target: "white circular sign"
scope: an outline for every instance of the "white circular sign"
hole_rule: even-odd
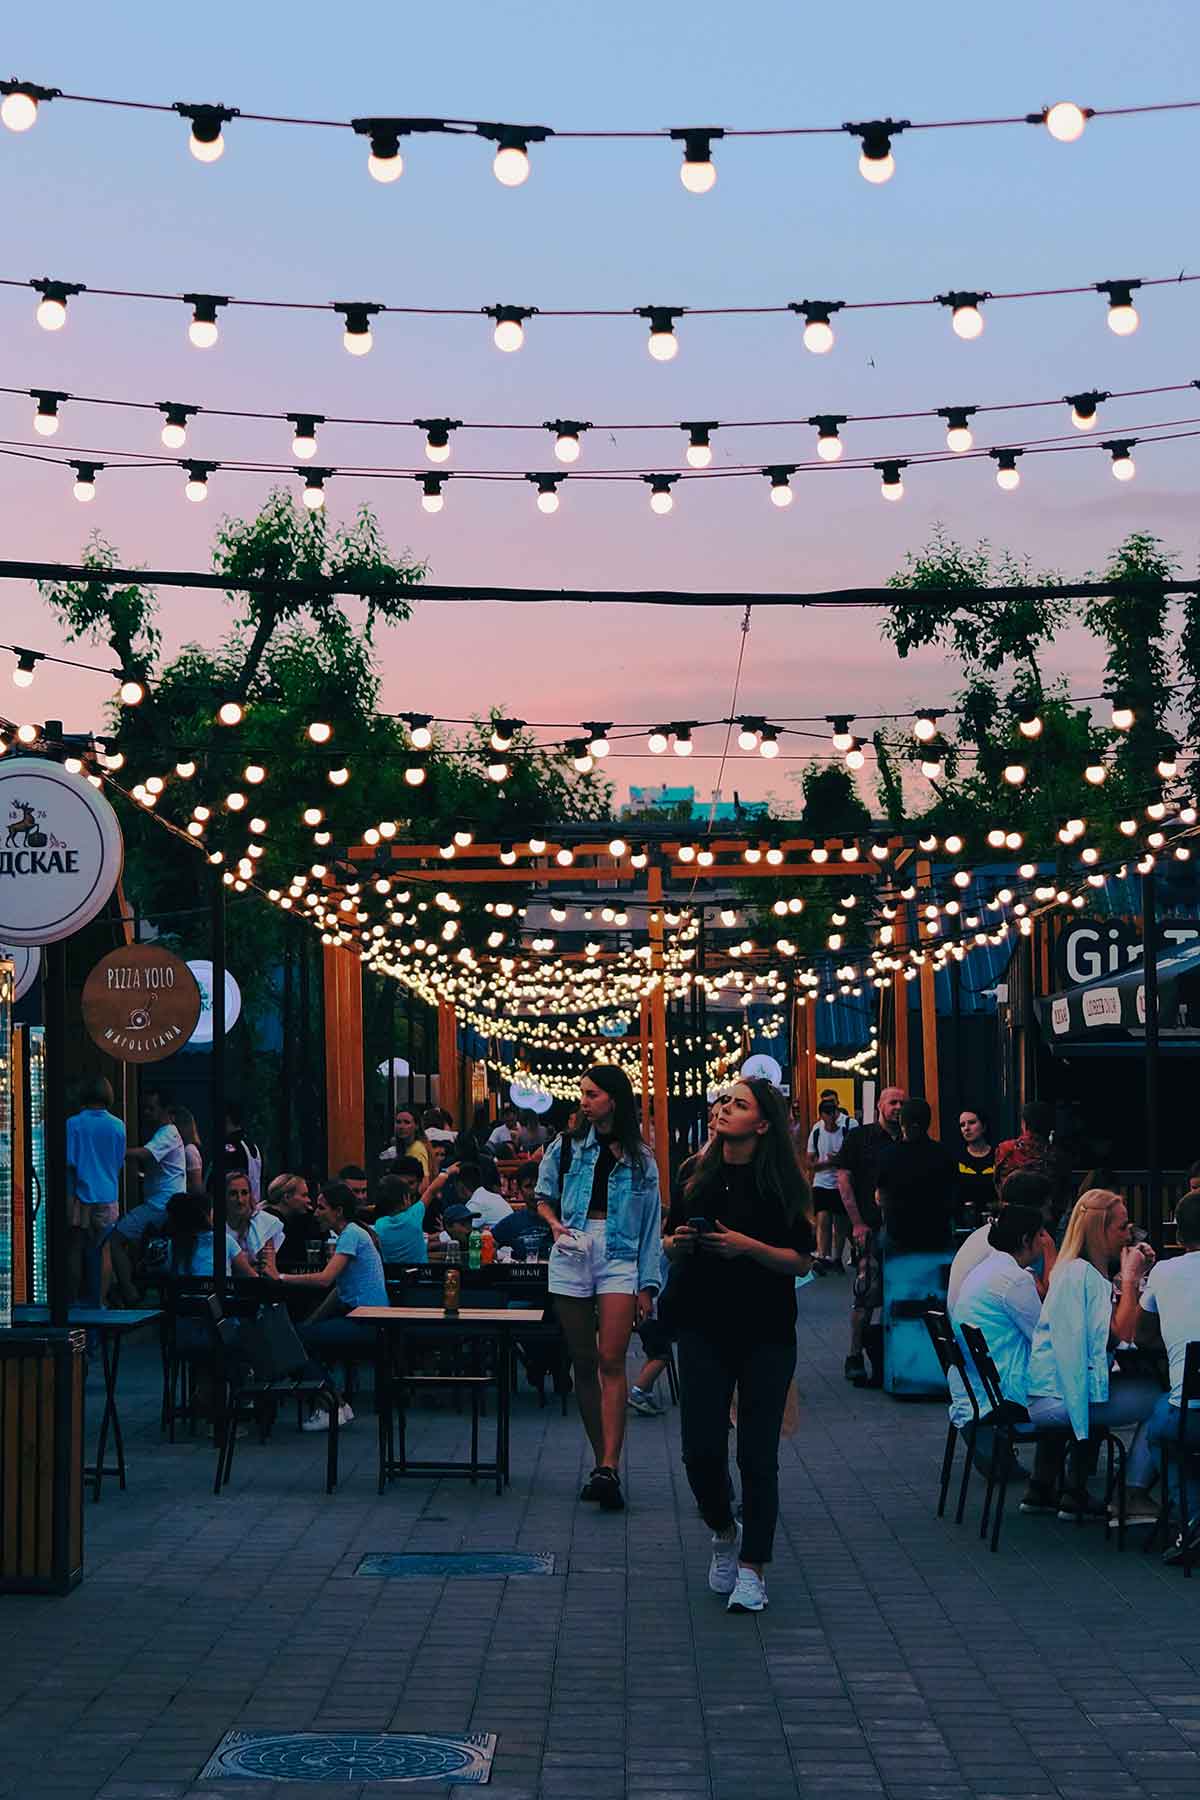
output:
[[[740,1072],[742,1077],[764,1079],[777,1087],[780,1083],[782,1078],[782,1066],[770,1055],[763,1053],[756,1053],[748,1058],[743,1064]]]
[[[0,762],[0,942],[14,946],[39,945],[60,941],[74,934],[96,917],[112,894],[123,865],[123,840],[117,817],[107,799],[84,779],[45,758],[23,757]]]
[[[607,1038],[622,1038],[629,1034],[630,1024],[629,1020],[624,1017],[618,1016],[610,1018],[603,1018],[598,1023],[598,1030],[601,1035]]]
[[[40,949],[34,945],[23,945],[11,946],[0,944],[0,959],[10,959],[14,966],[14,991],[12,997],[14,1003],[22,999],[34,985],[40,972],[41,960]]]
[[[391,1058],[390,1066],[387,1060],[380,1063],[377,1070],[378,1074],[389,1079],[393,1073],[397,1079],[406,1078],[410,1072],[410,1066],[407,1060],[399,1056]]]
[[[513,1083],[510,1087],[510,1100],[519,1110],[528,1111],[538,1115],[549,1111],[553,1104],[553,1096],[540,1090]]]
[[[201,1012],[196,1027],[184,1048],[192,1050],[210,1048],[213,1039],[212,1000],[213,966],[210,960],[194,960],[187,965],[195,978],[201,993]],[[241,991],[234,977],[227,969],[225,973],[225,990],[226,1034],[230,1031],[240,1015],[241,1007]]]

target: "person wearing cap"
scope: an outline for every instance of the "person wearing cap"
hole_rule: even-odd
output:
[[[820,1096],[818,1118],[808,1136],[805,1146],[805,1159],[812,1186],[817,1238],[817,1254],[813,1266],[816,1273],[842,1272],[847,1226],[846,1208],[838,1187],[837,1160],[849,1131],[857,1126],[841,1109],[836,1094],[828,1090]]]

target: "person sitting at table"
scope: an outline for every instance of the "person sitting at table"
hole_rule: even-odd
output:
[[[986,1474],[990,1471],[993,1432],[988,1420],[989,1402],[961,1330],[967,1324],[982,1332],[999,1377],[1003,1398],[1025,1412],[1030,1350],[1043,1303],[1030,1265],[1044,1255],[1049,1241],[1041,1208],[1019,1206],[1008,1202],[987,1230],[990,1252],[964,1279],[949,1315],[964,1356],[969,1384],[982,1416],[976,1441],[970,1447],[977,1466]],[[1056,1513],[1065,1441],[1046,1438],[1036,1444],[1034,1473],[1020,1506],[1023,1513]],[[957,1371],[951,1371],[949,1417],[960,1431],[968,1431],[974,1419],[971,1404]],[[1022,1180],[1042,1180],[1038,1177],[1014,1175],[1009,1184]]]
[[[536,1191],[539,1167],[531,1161],[518,1171],[513,1205],[508,1214],[492,1227],[496,1248],[510,1248],[515,1255],[542,1260],[548,1258],[553,1238],[550,1229],[539,1213]]]
[[[1010,1204],[1025,1209],[1035,1209],[1042,1214],[1048,1241],[1040,1268],[1033,1272],[1040,1296],[1043,1300],[1056,1255],[1052,1236],[1054,1223],[1054,1186],[1045,1175],[1035,1171],[1018,1171],[1011,1176],[996,1201],[999,1212]],[[973,1230],[959,1247],[951,1264],[947,1298],[947,1310],[952,1313],[965,1280],[972,1271],[992,1254],[989,1222]]]
[[[214,1236],[212,1199],[206,1194],[177,1193],[168,1201],[166,1211],[166,1234],[170,1247],[169,1273],[174,1276],[198,1279],[210,1277],[214,1274]],[[225,1237],[225,1273],[256,1280],[258,1272],[238,1242],[232,1230],[227,1227]]]
[[[425,1207],[425,1233],[433,1233],[441,1229],[444,1211],[448,1207],[465,1203],[474,1186],[475,1165],[453,1162],[431,1177],[426,1179],[420,1195]],[[471,1177],[464,1176],[463,1169],[471,1171]]]
[[[273,1279],[277,1276],[277,1250],[284,1237],[283,1221],[266,1207],[256,1212],[249,1178],[244,1172],[235,1169],[227,1172],[225,1182],[227,1226],[257,1273]]]
[[[333,1253],[323,1269],[301,1273],[283,1273],[278,1277],[283,1284],[322,1290],[324,1299],[298,1332],[307,1349],[324,1360],[373,1354],[374,1334],[370,1324],[346,1316],[359,1306],[385,1307],[389,1304],[382,1259],[371,1233],[357,1221],[357,1200],[343,1184],[329,1183],[320,1190],[315,1207],[315,1219],[322,1228],[337,1237]],[[315,1430],[328,1426],[328,1414],[319,1411],[304,1427]],[[340,1423],[348,1423],[354,1417],[349,1407],[343,1403],[339,1413]]]
[[[428,1251],[425,1233],[425,1206],[421,1196],[423,1173],[420,1163],[414,1158],[399,1158],[394,1165],[394,1172],[382,1178],[378,1188],[375,1236],[385,1263],[418,1265],[428,1262]]]
[[[479,1167],[468,1163],[459,1166],[459,1185],[468,1191],[466,1203],[480,1223],[494,1227],[512,1214],[513,1208],[500,1193],[488,1188],[484,1183],[482,1171]]]
[[[1146,1441],[1146,1422],[1160,1394],[1159,1385],[1141,1376],[1109,1373],[1115,1345],[1132,1341],[1138,1312],[1140,1283],[1155,1261],[1149,1245],[1132,1243],[1132,1228],[1124,1200],[1111,1190],[1097,1189],[1084,1194],[1074,1205],[1033,1339],[1028,1369],[1028,1410],[1035,1426],[1068,1426],[1081,1444],[1096,1430],[1135,1425],[1137,1429],[1128,1454],[1127,1523],[1154,1523],[1158,1512],[1146,1489],[1154,1474],[1154,1459]],[[1080,1479],[1073,1494],[1064,1495],[1059,1518],[1104,1517],[1104,1506],[1092,1501]],[[1114,1310],[1111,1274],[1118,1263],[1122,1281],[1121,1298]],[[1116,1523],[1115,1504],[1109,1523]]]
[[[355,1197],[359,1204],[361,1220],[368,1206],[368,1179],[366,1171],[359,1164],[347,1163],[331,1179],[348,1187]]]
[[[1172,1448],[1178,1446],[1184,1364],[1188,1343],[1200,1341],[1200,1192],[1190,1188],[1177,1204],[1175,1219],[1177,1240],[1183,1253],[1156,1264],[1144,1287],[1138,1319],[1138,1341],[1151,1334],[1155,1326],[1168,1356],[1170,1391],[1160,1395],[1147,1424],[1147,1442],[1156,1455],[1164,1443]],[[1186,1470],[1180,1467],[1177,1497],[1181,1530],[1174,1544],[1166,1549],[1163,1560],[1172,1564],[1183,1560],[1185,1541],[1190,1541],[1194,1552],[1200,1545],[1200,1492],[1185,1480]],[[1193,1457],[1200,1451],[1200,1410],[1189,1406],[1185,1442]]]
[[[310,1245],[316,1260],[324,1262],[324,1234],[313,1217],[313,1204],[305,1176],[282,1172],[270,1182],[265,1210],[279,1219],[283,1227],[282,1238],[275,1243],[276,1272],[294,1272],[310,1269]]]

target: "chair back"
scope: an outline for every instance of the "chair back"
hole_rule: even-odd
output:
[[[961,1328],[963,1337],[991,1409],[998,1410],[1005,1404],[998,1372],[983,1333],[975,1325],[963,1324]]]
[[[966,1371],[961,1349],[945,1312],[929,1307],[923,1315],[926,1328],[943,1374],[948,1379],[951,1370],[956,1370],[966,1382]]]
[[[1191,1341],[1186,1345],[1181,1390],[1181,1402],[1179,1410],[1179,1438],[1181,1444],[1185,1444],[1188,1437],[1188,1410],[1190,1405],[1200,1409],[1200,1341]]]

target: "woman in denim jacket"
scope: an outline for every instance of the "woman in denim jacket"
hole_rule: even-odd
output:
[[[596,1461],[580,1497],[613,1511],[624,1508],[619,1475],[627,1402],[625,1357],[634,1325],[649,1317],[661,1278],[661,1208],[657,1168],[651,1151],[642,1139],[634,1094],[627,1076],[616,1066],[598,1065],[588,1069],[581,1083],[580,1124],[573,1134],[560,1136],[544,1154],[537,1184],[538,1211],[553,1233],[548,1282],[572,1361],[579,1409]]]

